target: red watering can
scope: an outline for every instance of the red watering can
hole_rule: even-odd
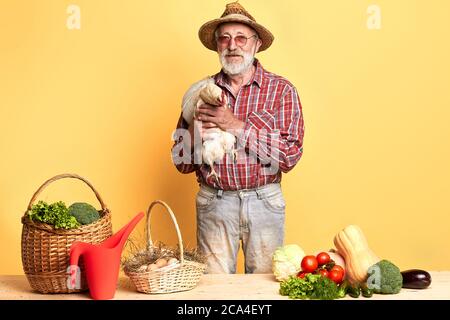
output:
[[[71,245],[70,256],[70,285],[74,285],[79,274],[78,262],[81,255],[83,256],[86,272],[87,281],[91,297],[96,300],[104,300],[113,298],[116,290],[117,283],[120,267],[120,260],[122,251],[125,243],[129,235],[139,221],[144,217],[144,213],[142,212],[137,215],[126,225],[111,237],[99,244],[95,245],[83,242],[75,242]]]

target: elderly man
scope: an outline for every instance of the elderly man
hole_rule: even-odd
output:
[[[208,256],[208,273],[235,273],[238,250],[241,243],[245,258],[245,273],[271,273],[271,256],[276,248],[284,244],[285,202],[280,185],[282,173],[291,170],[302,156],[304,127],[301,104],[295,87],[285,78],[266,71],[255,57],[256,53],[266,49],[273,43],[273,35],[261,25],[238,3],[230,3],[220,18],[207,22],[199,29],[199,37],[204,46],[218,53],[222,69],[214,78],[215,84],[221,88],[229,106],[200,105],[196,113],[196,121],[190,126],[181,115],[176,128],[190,130],[191,162],[175,163],[178,170],[182,173],[196,172],[200,188],[196,198],[197,220],[197,240],[199,249]],[[237,157],[224,156],[221,162],[213,164],[219,180],[209,176],[210,168],[204,164],[194,163],[195,135],[217,127],[233,134],[236,138]],[[173,160],[184,152],[178,146],[184,139],[176,135],[172,153]]]

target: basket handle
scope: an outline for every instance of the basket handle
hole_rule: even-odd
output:
[[[150,222],[151,212],[152,208],[157,204],[159,204],[163,206],[167,211],[169,213],[176,230],[180,249],[180,254],[179,261],[180,259],[180,264],[183,264],[184,260],[184,252],[181,234],[176,218],[173,212],[169,206],[164,202],[160,200],[156,200],[151,203],[151,204],[148,209],[146,219],[146,230],[145,234],[147,242],[147,246],[149,247],[153,247],[153,243],[151,237],[151,226]]]
[[[44,182],[33,195],[29,203],[27,210],[24,215],[25,217],[26,215],[28,210],[31,210],[31,208],[34,202],[40,193],[51,183],[58,180],[65,178],[73,178],[78,179],[86,183],[91,189],[94,193],[100,204],[103,212],[110,212],[107,208],[100,195],[90,182],[88,181],[84,178],[76,174],[61,174],[53,177]]]

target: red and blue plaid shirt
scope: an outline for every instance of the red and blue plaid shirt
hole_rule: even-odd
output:
[[[196,172],[198,182],[217,189],[230,190],[253,189],[269,183],[277,183],[281,181],[282,172],[287,172],[292,169],[301,158],[303,151],[304,123],[301,103],[296,88],[286,79],[265,70],[257,59],[255,59],[256,70],[252,80],[241,88],[238,94],[234,96],[227,80],[227,76],[222,71],[214,76],[216,84],[223,89],[227,95],[230,107],[237,118],[245,122],[244,130],[237,137],[237,144],[238,154],[237,161],[228,155],[224,156],[223,160],[213,166],[219,177],[219,182],[212,176],[207,178],[210,172],[209,166],[205,164],[194,164],[194,158],[192,153],[190,163],[184,163],[176,164],[177,170],[184,174]],[[172,155],[173,159],[180,148],[174,148],[182,142],[182,138],[174,136],[175,143],[172,148]],[[180,114],[177,129],[188,129],[188,124]],[[176,156],[182,156],[182,151]]]

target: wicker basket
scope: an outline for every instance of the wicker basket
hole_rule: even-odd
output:
[[[147,241],[147,250],[152,250],[154,247],[151,237],[150,224],[151,210],[156,204],[160,204],[165,207],[170,215],[176,229],[178,238],[180,255],[178,264],[174,266],[167,266],[154,271],[140,272],[129,272],[125,269],[125,274],[129,277],[136,287],[139,292],[154,294],[163,293],[170,293],[189,290],[193,289],[198,283],[206,268],[205,264],[187,260],[184,259],[184,252],[181,234],[174,213],[166,203],[157,199],[150,206],[147,212],[145,233]]]
[[[81,284],[79,289],[69,289],[67,284],[68,282],[68,276],[67,269],[69,265],[70,247],[74,241],[81,241],[95,244],[100,243],[112,235],[111,215],[100,196],[93,186],[86,179],[74,174],[62,174],[54,177],[43,183],[30,200],[28,207],[22,219],[23,226],[22,233],[22,259],[23,269],[32,288],[37,291],[43,293],[68,293],[84,291],[88,289],[87,283],[84,270],[84,264],[80,262],[81,276]],[[55,181],[64,178],[73,178],[78,179],[84,182],[92,189],[101,205],[101,210],[99,211],[101,218],[93,223],[74,229],[56,229],[51,225],[30,220],[26,212],[31,209],[36,198],[46,186]]]

